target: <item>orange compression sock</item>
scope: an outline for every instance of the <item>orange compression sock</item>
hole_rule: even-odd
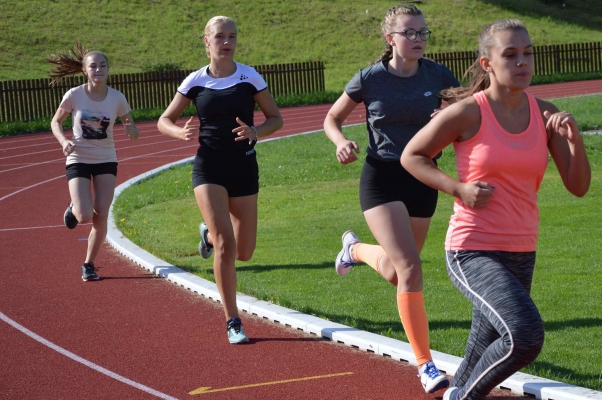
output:
[[[423,292],[406,292],[404,293],[397,293],[397,301],[400,318],[405,331],[419,366],[432,359],[429,346],[428,325],[423,296]]]
[[[362,262],[367,264],[374,269],[380,274],[379,264],[382,257],[386,254],[384,250],[381,246],[377,245],[373,245],[362,243],[357,243],[353,245],[351,254],[353,259],[358,262]]]

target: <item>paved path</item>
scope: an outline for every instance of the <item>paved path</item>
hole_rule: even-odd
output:
[[[103,247],[97,260],[102,280],[98,282],[82,283],[79,270],[86,249],[89,224],[71,231],[62,226],[62,215],[69,200],[64,170],[64,157],[51,133],[0,139],[0,317],[0,398],[19,399],[42,398],[46,399],[89,398],[99,399],[188,398],[197,388],[208,387],[215,391],[197,395],[214,399],[240,398],[247,399],[354,399],[432,399],[438,396],[423,393],[412,366],[335,344],[245,314],[245,327],[253,339],[249,346],[232,346],[227,343],[221,307],[151,274],[121,256],[108,245]],[[141,140],[129,143],[120,128],[116,128],[116,144],[120,161],[118,183],[165,164],[194,155],[196,145],[167,138],[157,132],[154,123],[141,123]],[[284,109],[285,127],[277,136],[320,130],[329,105]],[[556,85],[532,88],[541,98],[557,97]],[[358,107],[348,120],[349,124],[364,122],[363,107]],[[602,93],[602,81],[589,81],[583,91],[597,86]],[[573,85],[568,85],[563,93],[573,95]]]

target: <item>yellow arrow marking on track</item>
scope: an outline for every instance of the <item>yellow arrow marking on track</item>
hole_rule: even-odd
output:
[[[353,374],[353,372],[344,372],[346,373],[341,373],[309,377],[292,379],[270,382],[252,384],[241,386],[237,386],[228,388],[212,389],[209,387],[202,387],[192,391],[187,394],[191,395],[195,395],[202,394],[219,392],[232,390],[236,390],[254,387],[287,383],[293,382],[310,380],[317,379],[328,378]]]

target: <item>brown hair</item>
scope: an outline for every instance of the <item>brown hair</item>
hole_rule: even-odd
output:
[[[393,51],[392,46],[387,41],[385,35],[391,32],[395,29],[397,22],[398,15],[423,16],[422,10],[413,5],[398,5],[388,10],[382,23],[381,24],[381,30],[385,43],[385,49],[378,60],[374,61],[371,65],[375,64],[390,57]]]
[[[84,74],[83,69],[85,66],[85,60],[89,55],[99,54],[104,57],[108,66],[108,58],[104,53],[97,51],[89,51],[79,42],[73,47],[66,51],[60,51],[45,58],[44,61],[52,64],[49,74],[51,80],[50,85],[55,86],[63,77],[80,73]]]
[[[215,16],[208,21],[205,27],[203,36],[202,37],[203,39],[211,34],[213,27],[216,23],[232,23],[236,29],[236,25],[232,19],[226,16]],[[205,48],[207,57],[210,58],[210,53],[209,46],[205,44]]]
[[[516,19],[497,20],[486,26],[479,36],[478,42],[479,46],[478,51],[478,56],[475,62],[468,68],[463,77],[463,79],[470,75],[470,80],[467,87],[462,87],[447,89],[441,92],[440,96],[445,99],[450,99],[453,101],[458,101],[471,96],[475,93],[486,89],[491,85],[489,75],[481,66],[480,63],[480,57],[490,57],[490,51],[494,44],[495,33],[508,30],[517,31],[522,31],[528,34],[526,26],[520,21]]]

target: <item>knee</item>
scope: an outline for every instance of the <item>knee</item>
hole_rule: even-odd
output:
[[[95,210],[95,212],[93,215],[93,219],[95,223],[106,223],[108,220],[108,210],[104,211],[104,210],[101,211]]]
[[[236,258],[239,261],[248,261],[252,258],[254,251],[254,249],[237,249],[237,253]]]
[[[236,257],[237,253],[235,241],[233,239],[229,240],[225,238],[219,236],[212,239],[215,253],[223,258],[231,258],[232,260]]]
[[[420,263],[415,264],[407,264],[401,268],[396,267],[397,281],[397,287],[402,286],[403,291],[413,291],[422,290],[423,279],[421,267]]]
[[[74,215],[77,219],[79,223],[88,223],[92,222],[94,218],[94,214],[92,210],[88,211],[83,211],[76,212],[74,209]]]
[[[254,253],[256,246],[256,241],[252,238],[247,237],[245,238],[240,238],[241,240],[236,240],[236,259],[239,261],[249,261],[252,257]]]
[[[539,355],[543,347],[545,335],[544,331],[543,322],[539,321],[540,322],[527,325],[520,329],[515,329],[512,331],[513,341],[513,353],[525,361],[526,364],[533,362]]]

